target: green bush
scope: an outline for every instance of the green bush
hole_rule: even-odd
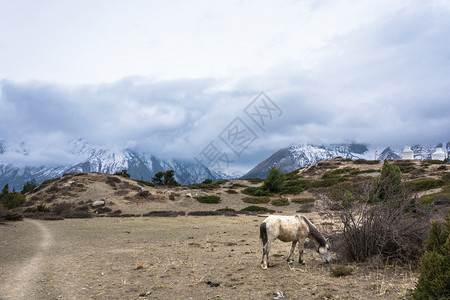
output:
[[[152,187],[156,186],[152,183],[147,181],[141,180],[134,180],[138,183],[146,186]]]
[[[380,202],[384,201],[388,198],[392,198],[405,192],[404,187],[402,183],[402,173],[398,165],[391,164],[386,160],[384,163],[379,176],[376,179],[375,185],[373,190],[370,196],[372,202]]]
[[[246,178],[248,179],[244,179],[253,184],[257,184],[258,183],[264,182],[264,179],[258,178]]]
[[[270,198],[266,197],[244,197],[242,200],[243,202],[251,204],[263,204],[268,203],[270,202]]]
[[[25,183],[21,192],[22,194],[26,194],[32,192],[37,186],[37,184],[35,180],[34,179]]]
[[[247,207],[246,207],[241,210],[243,212],[262,212],[269,211],[269,209],[268,208],[259,206],[252,205]]]
[[[360,171],[357,169],[348,167],[346,168],[342,168],[327,172],[322,175],[322,179],[327,179],[338,178],[340,174],[349,173],[356,171]]]
[[[17,221],[22,220],[22,215],[16,213],[11,211],[8,211],[5,216],[5,220],[12,221]]]
[[[59,177],[55,177],[57,178],[48,179],[43,181],[41,185],[47,185],[47,184],[61,180],[61,178]]]
[[[300,169],[296,169],[298,170],[295,170],[291,172],[285,173],[285,176],[286,180],[295,180],[299,178],[300,177],[299,174],[298,175]]]
[[[329,187],[339,183],[342,182],[348,181],[349,180],[345,178],[340,176],[336,176],[338,177],[324,179],[320,180],[314,181],[308,184],[307,188],[312,188]]]
[[[221,200],[219,196],[213,195],[208,195],[204,196],[199,196],[194,198],[201,203],[210,204],[216,204],[221,202]]]
[[[73,173],[73,176],[77,177],[80,176],[85,176],[89,174],[86,173],[81,172],[77,173]]]
[[[392,164],[398,167],[402,173],[408,173],[416,169],[413,162],[409,161],[399,160],[400,161],[396,161]]]
[[[420,273],[418,282],[415,290],[413,294],[413,299],[450,299],[450,212],[446,218],[445,224],[434,222],[429,232],[429,237],[425,247],[425,254],[420,263]]]
[[[276,193],[281,191],[283,186],[284,186],[285,180],[285,176],[283,172],[279,169],[274,166],[270,169],[270,170],[268,175],[263,184],[263,189],[273,193]]]
[[[18,207],[22,205],[26,202],[26,199],[24,195],[20,193],[14,192],[9,192],[5,194],[2,194],[0,197],[1,202],[5,208],[12,209]]]
[[[373,165],[378,164],[382,161],[376,160],[370,160],[362,159],[358,159],[353,161],[354,164],[364,164]]]
[[[233,184],[228,188],[233,188],[231,189],[238,188],[246,188],[249,186],[238,183],[235,183]]]
[[[422,165],[440,164],[444,164],[445,162],[446,161],[436,160],[424,160],[422,163]]]
[[[280,198],[278,199],[273,199],[271,202],[272,205],[277,206],[286,206],[290,204],[289,200],[285,198]]]
[[[445,185],[446,183],[446,185],[450,184],[450,172],[448,172],[442,175],[442,179]]]
[[[308,180],[289,180],[288,182],[287,180],[281,190],[282,193],[289,194],[298,194],[304,191],[307,186],[308,186],[309,182]]]
[[[410,188],[415,192],[428,190],[438,188],[443,186],[444,185],[444,181],[430,178],[425,178],[427,179],[422,179],[412,180],[407,183],[407,186]]]
[[[200,183],[196,184],[192,184],[188,185],[189,188],[196,189],[212,189],[219,188],[220,186],[219,184],[215,183]]]
[[[242,193],[252,196],[271,196],[274,194],[267,190],[266,190],[261,187],[250,187],[243,190]]]
[[[123,171],[118,172],[120,171],[114,173],[114,175],[116,175],[121,176],[126,178],[130,178],[130,174],[128,174],[127,170],[121,170]]]

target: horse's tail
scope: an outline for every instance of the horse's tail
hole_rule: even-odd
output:
[[[260,226],[260,237],[262,241],[263,245],[266,245],[268,241],[267,230],[267,226],[266,222],[262,222]]]

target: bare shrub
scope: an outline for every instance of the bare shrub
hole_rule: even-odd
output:
[[[171,217],[184,216],[187,214],[183,211],[152,211],[143,215],[143,216],[150,217]]]
[[[137,195],[137,196],[142,197],[146,197],[152,194],[150,192],[145,190],[145,191],[138,192]]]
[[[74,209],[77,211],[87,211],[89,210],[89,206],[85,204],[80,206],[79,206]]]
[[[332,276],[337,277],[341,277],[351,275],[353,274],[353,270],[351,267],[341,266],[343,265],[338,265],[336,266],[330,270]]]
[[[66,202],[59,202],[61,203],[54,204],[52,207],[52,211],[58,215],[62,215],[71,210],[72,209],[72,205],[70,203]]]
[[[332,206],[339,206],[338,214],[343,226],[343,232],[340,244],[335,247],[342,258],[354,261],[364,261],[372,257],[379,256],[385,260],[397,260],[401,262],[417,262],[423,253],[423,244],[427,237],[428,219],[426,215],[418,212],[418,206],[415,199],[411,199],[411,193],[402,185],[397,182],[383,182],[383,186],[379,187],[379,181],[361,181],[359,188],[349,189],[344,193],[338,195],[343,196],[333,200]],[[379,188],[383,193],[383,201],[373,202],[373,194],[379,194]],[[351,191],[357,191],[361,193],[356,196],[352,195]]]
[[[66,218],[92,218],[92,214],[88,211],[70,211],[64,214],[65,219]]]
[[[60,191],[60,190],[57,184],[53,184],[52,186],[48,188],[46,192],[49,193],[56,193]]]

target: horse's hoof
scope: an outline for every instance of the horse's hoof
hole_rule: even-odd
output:
[[[299,262],[301,265],[305,265],[307,263],[305,261],[301,261]]]
[[[265,270],[269,268],[266,266],[261,266],[263,270]]]

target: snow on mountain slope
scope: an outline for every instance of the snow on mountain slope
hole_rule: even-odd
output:
[[[394,148],[388,147],[380,152],[375,152],[375,149],[369,149],[367,145],[361,144],[341,144],[319,145],[307,145],[294,145],[288,148],[281,149],[249,171],[243,178],[248,178],[252,177],[265,178],[273,165],[279,168],[284,172],[288,172],[317,163],[317,162],[331,158],[340,157],[352,159],[365,159],[369,160],[374,159],[377,153],[377,160],[396,159],[401,159],[402,152],[403,148]],[[427,145],[416,145],[410,148],[413,150],[415,159],[431,159],[431,154],[435,151],[436,147],[443,147],[444,152],[450,153],[450,142],[444,145],[440,144],[435,146]]]
[[[356,159],[360,158],[369,159],[373,157],[372,152],[368,149],[366,145],[360,144],[341,144],[319,145],[309,145],[294,145],[288,148],[281,149],[264,161],[259,164],[245,175],[244,178],[256,177],[263,178],[265,177],[272,166],[275,166],[285,172],[289,172],[315,163],[329,158],[340,157],[352,159]]]
[[[151,181],[154,174],[161,171],[163,172],[171,169],[175,171],[175,178],[179,183],[184,184],[197,183],[207,179],[217,180],[230,178],[227,175],[213,171],[193,161],[179,160],[176,159],[164,161],[148,153],[140,153],[130,150],[123,151],[111,149],[106,149],[100,146],[87,143],[82,140],[76,140],[71,142],[72,153],[71,154],[78,158],[78,162],[70,164],[63,164],[56,166],[18,166],[1,160],[3,155],[0,156],[0,187],[8,183],[11,188],[14,187],[20,190],[27,181],[34,179],[39,183],[46,179],[58,177],[65,173],[76,172],[95,172],[112,174],[126,169],[133,179],[139,179]],[[0,147],[2,154],[6,151],[1,142]],[[22,155],[27,155],[29,152],[22,152]]]

